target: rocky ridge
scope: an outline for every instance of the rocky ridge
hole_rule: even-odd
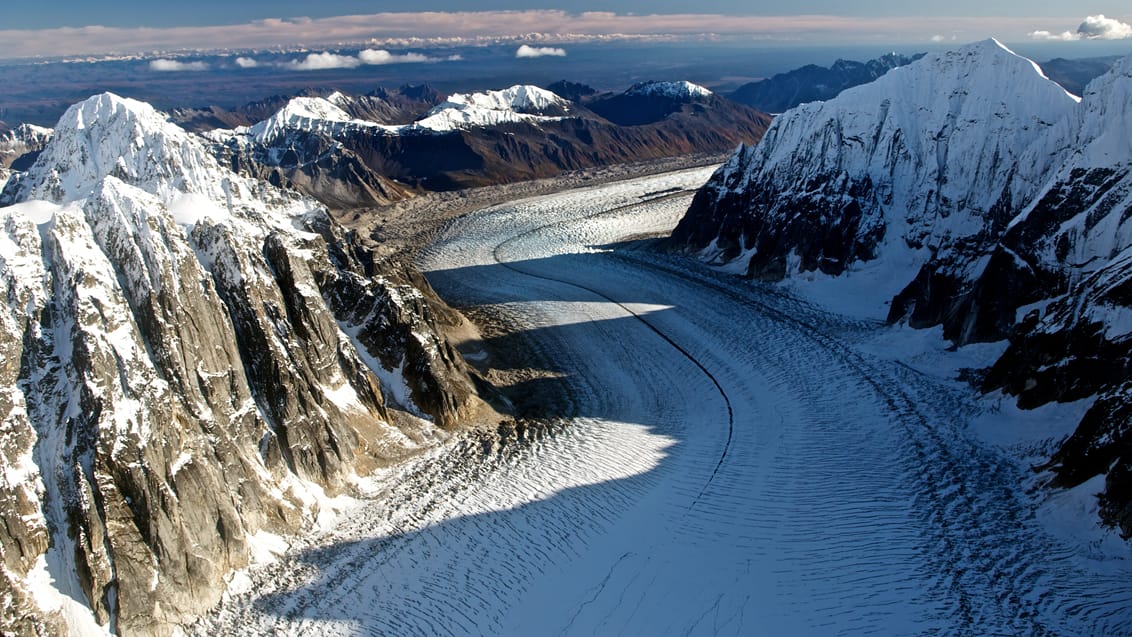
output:
[[[877,307],[888,301],[888,320],[920,327],[943,325],[944,335],[959,344],[1010,337],[1011,345],[982,382],[985,390],[1003,389],[1018,396],[1022,407],[1098,396],[1076,433],[1057,450],[1050,464],[1056,483],[1070,487],[1107,472],[1101,515],[1132,536],[1128,424],[1129,339],[1128,252],[1132,243],[1126,217],[1132,207],[1129,58],[1090,84],[1081,101],[1067,94],[1031,63],[989,40],[895,69],[872,84],[855,88],[824,104],[806,104],[777,118],[759,147],[740,149],[700,192],[672,237],[674,246],[758,278],[777,280],[806,270],[859,279],[866,263],[887,271],[890,284],[870,286]]]
[[[5,471],[0,487],[4,518],[2,590],[7,610],[0,631],[25,633],[75,631],[84,620],[127,634],[163,634],[219,599],[229,572],[246,565],[263,538],[311,525],[328,497],[347,491],[356,474],[428,448],[476,406],[472,384],[459,354],[436,332],[432,308],[418,289],[366,271],[367,258],[316,202],[234,174],[220,166],[201,140],[174,125],[147,105],[104,93],[69,109],[33,166],[10,182],[0,197],[0,278],[7,301],[0,316],[0,413]]]
[[[759,140],[770,118],[749,108],[674,83],[666,91],[650,92],[642,88],[624,98],[634,109],[648,111],[647,122],[612,121],[593,111],[608,103],[604,99],[575,103],[542,88],[521,85],[498,91],[451,95],[412,122],[394,125],[361,119],[343,107],[351,98],[342,95],[335,104],[327,98],[295,98],[266,120],[250,127],[208,132],[216,154],[237,171],[309,194],[336,208],[352,208],[387,204],[407,198],[420,191],[444,191],[554,176],[571,170],[704,152],[728,152],[739,143]]]
[[[829,100],[847,89],[874,81],[892,69],[912,63],[925,54],[909,56],[890,53],[865,62],[840,59],[827,68],[811,64],[763,80],[742,85],[727,96],[734,101],[771,113],[782,113],[803,103]]]

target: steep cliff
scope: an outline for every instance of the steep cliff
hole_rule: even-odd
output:
[[[473,405],[472,386],[459,357],[434,331],[431,315],[418,290],[365,274],[358,253],[318,203],[222,169],[203,143],[145,104],[103,93],[69,109],[34,165],[7,185],[0,200],[0,278],[7,301],[2,312],[0,400],[6,473],[0,491],[6,523],[1,533],[6,587],[22,614],[0,620],[0,630],[27,630],[34,622],[62,622],[78,599],[99,623],[127,634],[160,633],[218,600],[229,571],[246,565],[257,533],[297,531],[318,515],[322,495],[343,492],[358,471],[414,453],[439,438]]]
[[[673,236],[673,245],[720,264],[737,263],[748,276],[777,279],[814,269],[849,282],[861,277],[866,263],[886,276],[862,292],[877,308],[889,303],[888,320],[923,327],[942,325],[945,336],[959,344],[1010,337],[1010,345],[982,382],[985,390],[1004,389],[1028,409],[1051,401],[1095,400],[1074,434],[1061,445],[1048,464],[1056,484],[1072,487],[1098,475],[1107,475],[1101,516],[1132,537],[1132,454],[1128,379],[1132,370],[1132,225],[1132,58],[1126,58],[1090,84],[1079,102],[1043,77],[1038,68],[990,40],[916,62],[824,104],[807,104],[778,118],[758,148],[741,148],[698,194]]]

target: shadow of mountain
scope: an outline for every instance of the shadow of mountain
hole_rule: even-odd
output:
[[[671,306],[649,306],[657,301],[645,288],[630,288],[624,297],[565,280],[599,255],[570,255],[428,272],[429,283],[444,297],[458,296],[464,309],[497,305],[554,302],[579,305],[564,308],[566,320],[487,337],[475,345],[489,353],[488,367],[504,373],[509,384],[502,389],[522,415],[551,419],[575,419],[568,430],[513,452],[527,456],[511,478],[508,456],[488,454],[470,462],[486,470],[469,480],[438,473],[406,500],[388,505],[395,511],[421,510],[420,527],[407,530],[375,522],[376,537],[313,548],[290,557],[297,578],[253,599],[252,606],[268,622],[280,619],[305,631],[304,621],[315,621],[362,634],[494,634],[504,629],[515,612],[528,619],[541,610],[513,604],[532,583],[589,555],[595,543],[604,547],[633,545],[634,538],[618,534],[612,542],[597,542],[667,475],[683,485],[673,499],[684,515],[711,471],[675,472],[671,463],[686,444],[689,413],[696,412],[698,437],[716,422],[720,431],[728,431],[727,413],[718,397],[688,406],[685,396],[708,395],[716,390],[695,365],[650,323],[675,311]],[[603,577],[599,569],[579,571],[586,581],[569,580],[570,595],[580,595]],[[714,454],[718,436],[710,435],[696,444]],[[565,607],[546,620],[569,620]],[[450,512],[429,521],[431,507]],[[633,533],[628,524],[619,533]]]
[[[293,558],[306,567],[298,572],[316,570],[313,579],[256,598],[252,605],[257,612],[286,621],[303,633],[313,627],[297,623],[305,620],[328,624],[333,631],[372,635],[451,634],[499,634],[511,615],[547,611],[516,605],[533,580],[584,554],[596,535],[603,533],[619,513],[629,508],[654,481],[648,473],[610,482],[565,489],[548,498],[498,510],[464,515],[418,530],[315,548]],[[586,590],[593,582],[572,585],[572,593]],[[548,635],[562,627],[547,625]],[[546,620],[567,617],[555,614]]]

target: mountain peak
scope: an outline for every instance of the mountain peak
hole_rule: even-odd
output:
[[[350,122],[354,119],[339,106],[327,98],[315,97],[295,97],[290,100],[280,109],[270,117],[252,126],[248,132],[261,143],[269,142],[291,128],[300,128],[313,122]],[[341,97],[340,93],[335,92],[331,97]]]
[[[490,110],[509,111],[532,114],[542,114],[546,111],[555,108],[568,108],[568,102],[551,91],[532,85],[515,85],[506,89],[465,94],[457,93],[450,96],[446,101],[435,108],[433,112],[438,112],[447,108],[476,107]]]
[[[82,130],[100,123],[105,125],[117,121],[126,121],[134,124],[151,128],[161,128],[166,119],[149,104],[109,92],[105,92],[93,96],[70,107],[60,119],[56,127],[57,131],[74,130]]]
[[[636,84],[626,91],[626,95],[662,96],[677,99],[684,99],[705,98],[711,96],[712,92],[706,88],[688,81],[667,82],[663,81],[649,81]]]

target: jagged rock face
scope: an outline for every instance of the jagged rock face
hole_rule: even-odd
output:
[[[905,260],[931,264],[923,279],[961,280],[970,278],[971,257],[993,245],[1013,215],[1010,196],[1011,173],[1022,150],[1074,108],[1075,100],[1047,78],[1028,60],[1015,55],[994,41],[988,41],[929,57],[891,71],[872,84],[850,89],[829,102],[805,104],[777,118],[758,147],[740,149],[699,193],[672,236],[673,245],[722,263],[745,258],[750,275],[777,279],[794,270],[841,274],[855,261],[875,258],[882,250],[912,254]],[[931,291],[950,286],[922,285],[922,293],[903,303],[904,310],[932,305]]]
[[[742,85],[728,96],[731,100],[771,113],[782,113],[803,103],[830,99],[847,89],[874,81],[892,69],[909,64],[921,58],[924,54],[907,56],[891,53],[866,62],[861,62],[839,59],[829,68],[813,65],[809,65],[784,73],[778,74],[768,79]]]
[[[25,170],[31,166],[38,154],[46,145],[50,141],[53,131],[47,128],[26,124],[22,124],[13,129],[0,132],[0,169],[8,169],[20,171]],[[0,183],[0,191],[4,187]]]
[[[259,531],[294,532],[318,512],[312,490],[341,491],[357,470],[415,452],[459,419],[474,398],[462,361],[436,336],[432,319],[407,287],[364,275],[356,251],[316,203],[223,170],[200,142],[145,105],[106,94],[76,105],[61,119],[54,138],[31,169],[5,188],[3,198],[16,205],[0,209],[0,275],[8,301],[2,313],[0,399],[7,481],[0,488],[6,525],[0,535],[9,587],[3,592],[27,600],[26,578],[49,567],[57,583],[84,594],[97,620],[127,634],[163,633],[217,600],[228,572],[248,564],[249,537]],[[51,621],[50,599],[29,615]],[[415,383],[410,392],[390,383]]]
[[[1132,537],[1132,445],[1128,378],[1132,376],[1132,99],[1132,59],[1119,60],[1110,72],[1089,84],[1079,108],[1023,159],[1035,168],[1019,188],[1038,184],[1043,188],[1006,233],[996,251],[1011,254],[1011,261],[1044,283],[1009,301],[1024,317],[1012,335],[1010,345],[985,381],[987,389],[1000,388],[1018,396],[1020,405],[1035,406],[1054,400],[1065,401],[1099,395],[1073,436],[1063,444],[1051,462],[1059,484],[1073,486],[1095,476],[1107,473],[1102,512],[1107,522],[1120,527],[1125,536]],[[986,280],[1004,277],[1004,270],[991,264],[979,280],[980,289],[970,295],[980,300],[998,292]]]

